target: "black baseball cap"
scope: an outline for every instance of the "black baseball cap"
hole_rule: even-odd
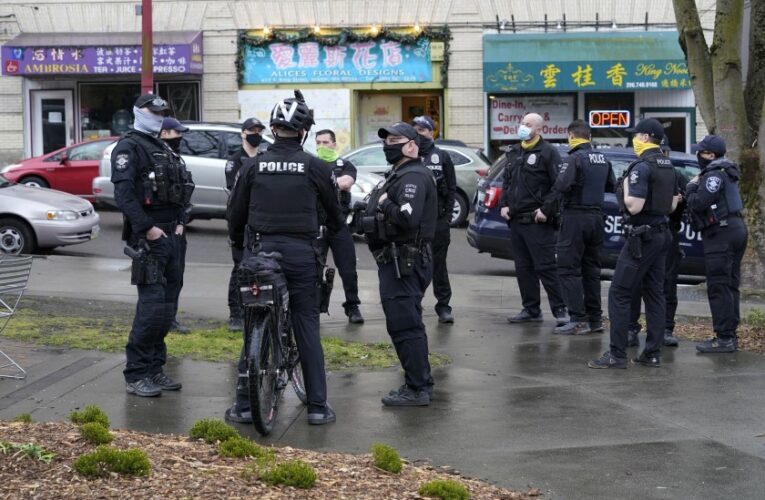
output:
[[[402,122],[398,122],[389,127],[381,128],[378,131],[378,136],[382,139],[386,139],[390,135],[398,136],[402,136],[412,140],[417,138],[418,134],[414,128],[410,125],[406,123]]]
[[[254,128],[258,128],[265,129],[265,127],[260,120],[254,117],[246,119],[242,125],[242,131],[249,130]]]
[[[428,116],[418,116],[413,119],[412,125],[414,126],[416,125],[434,132],[435,129],[435,124],[432,118]]]
[[[171,117],[167,117],[162,120],[161,130],[175,130],[182,133],[188,132],[190,129],[182,125],[179,121]]]
[[[692,146],[692,151],[695,153],[703,151],[707,151],[715,153],[716,156],[724,156],[727,150],[725,141],[720,136],[714,135],[707,135],[698,143]]]
[[[156,112],[163,112],[169,110],[169,106],[165,100],[158,96],[153,94],[144,94],[137,99],[135,103],[135,107],[140,109],[143,108],[147,108],[151,111]]]
[[[649,135],[649,136],[660,140],[664,138],[664,128],[660,122],[653,118],[645,118],[647,119],[640,120],[635,127],[626,129],[627,133],[641,133]]]

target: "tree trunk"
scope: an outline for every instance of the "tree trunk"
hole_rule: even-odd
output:
[[[716,123],[715,103],[711,59],[708,46],[704,35],[698,11],[694,0],[673,0],[675,14],[679,35],[679,42],[686,56],[690,78],[697,105],[707,128],[713,134],[717,127]]]
[[[726,141],[729,159],[739,161],[744,146],[752,133],[747,120],[746,107],[744,103],[743,84],[740,53],[740,35],[742,27],[744,4],[743,0],[717,0],[717,7],[713,43],[710,51],[712,66],[717,131]]]
[[[750,32],[749,41],[748,70],[745,93],[747,104],[747,115],[751,129],[761,130],[760,120],[763,115],[762,111],[765,100],[765,0],[754,0],[750,2],[751,7],[749,25]]]

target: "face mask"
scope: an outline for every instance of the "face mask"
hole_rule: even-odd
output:
[[[163,139],[164,141],[174,152],[179,153],[180,151],[180,147],[182,139],[182,137],[181,136],[173,138]]]
[[[404,158],[403,148],[406,143],[399,144],[384,144],[383,149],[386,159],[389,164],[393,165],[397,164],[400,160]]]
[[[339,156],[336,150],[328,147],[322,146],[317,147],[317,156],[321,159],[326,162],[332,162],[336,161]]]
[[[710,160],[703,157],[699,154],[697,154],[697,159],[699,164],[702,169],[707,167],[714,160]]]
[[[528,127],[524,125],[521,125],[518,130],[518,135],[520,139],[524,141],[528,141],[531,137],[532,133],[532,130]]]
[[[134,122],[134,128],[139,131],[151,135],[158,135],[160,131],[163,120],[163,117],[136,107],[134,107],[133,111],[135,119]]]
[[[650,149],[659,148],[660,146],[647,141],[643,141],[637,138],[638,137],[633,137],[633,148],[635,152],[638,157],[642,155],[646,151]]]
[[[417,140],[418,146],[421,152],[423,151],[427,151],[433,145],[434,141],[431,139],[425,136],[421,135],[419,135]]]
[[[569,149],[573,149],[577,147],[587,143],[590,142],[589,140],[580,138],[570,138],[568,141]]]
[[[256,148],[261,144],[262,140],[262,136],[259,134],[247,134],[245,137],[246,141],[251,147]]]

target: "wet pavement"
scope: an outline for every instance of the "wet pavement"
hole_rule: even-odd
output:
[[[344,452],[366,452],[374,441],[389,443],[410,459],[448,465],[466,474],[516,489],[540,487],[548,498],[763,498],[765,483],[765,356],[744,353],[698,356],[690,342],[664,352],[664,367],[657,369],[633,366],[626,370],[589,370],[584,364],[607,348],[608,335],[572,338],[553,336],[551,321],[531,326],[508,326],[504,316],[520,307],[514,279],[453,275],[455,325],[437,325],[430,295],[424,303],[431,350],[450,355],[452,364],[434,371],[436,390],[434,403],[428,408],[389,409],[381,406],[380,397],[402,382],[397,370],[328,374],[330,400],[338,414],[337,424],[310,428],[295,396],[288,389],[274,434],[262,440],[250,426],[238,426],[241,432],[265,443]],[[122,374],[123,354],[37,348],[2,340],[2,349],[17,356],[30,375],[25,381],[0,380],[0,418],[8,419],[27,411],[37,420],[62,420],[74,409],[93,402],[106,410],[115,426],[153,432],[186,433],[194,422],[205,417],[220,417],[233,396],[235,364],[171,360],[166,371],[184,382],[184,390],[149,400],[125,395]],[[126,261],[97,260],[87,264],[77,258],[55,257],[34,262],[30,294],[133,302],[134,290],[129,286]],[[181,308],[191,315],[225,320],[226,265],[192,265],[187,273]],[[367,323],[360,327],[347,325],[340,314],[341,294],[334,294],[332,310],[338,313],[322,321],[322,334],[373,343],[387,340],[373,272],[359,273]],[[681,301],[680,313],[708,316],[708,306],[702,301]]]

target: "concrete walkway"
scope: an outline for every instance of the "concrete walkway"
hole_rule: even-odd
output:
[[[410,458],[453,467],[466,474],[517,489],[540,487],[548,498],[763,498],[765,483],[765,356],[744,353],[698,356],[690,342],[664,352],[664,366],[656,370],[632,365],[627,371],[591,371],[584,364],[607,348],[607,335],[566,339],[551,335],[552,321],[533,326],[509,326],[504,319],[509,310],[517,311],[520,303],[514,278],[453,276],[455,325],[439,326],[432,311],[433,296],[427,298],[425,308],[431,350],[449,355],[454,363],[433,373],[437,383],[434,403],[429,408],[383,409],[379,397],[402,382],[400,371],[329,374],[329,396],[338,414],[337,424],[309,428],[297,399],[288,390],[275,432],[267,439],[260,438],[250,426],[239,426],[242,433],[265,443],[347,452],[365,453],[373,442],[387,442]],[[71,410],[93,402],[108,411],[114,426],[154,432],[184,433],[201,417],[220,417],[233,396],[235,364],[171,360],[166,371],[186,383],[183,391],[150,400],[125,395],[121,370],[125,356],[98,352],[39,348],[2,341],[2,349],[18,356],[31,375],[24,381],[0,380],[0,419],[31,411],[36,420],[64,420]],[[127,261],[52,257],[35,261],[29,294],[118,301],[119,314],[127,314],[136,294],[128,282]],[[188,265],[181,307],[186,314],[225,320],[225,293],[229,265]],[[388,340],[373,273],[360,272],[361,295],[367,323],[359,328],[347,325],[341,311],[342,293],[333,294],[333,316],[322,321],[322,334],[373,343]],[[705,301],[682,300],[680,313],[699,316],[709,315]]]

